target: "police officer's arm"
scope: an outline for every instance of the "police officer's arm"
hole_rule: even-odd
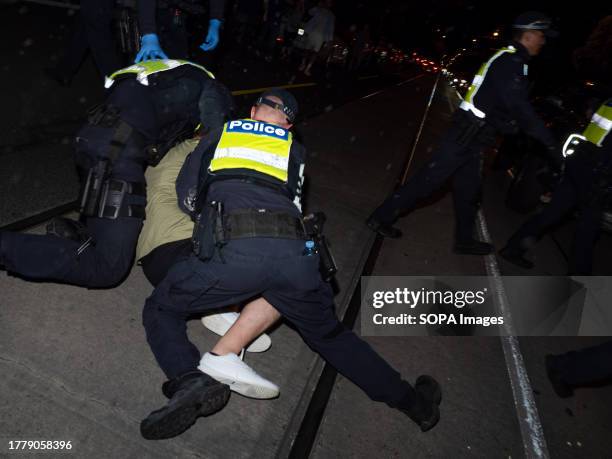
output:
[[[222,20],[224,16],[225,0],[209,0],[209,19],[215,19]]]
[[[302,205],[301,201],[303,190],[302,191],[304,178],[303,175],[305,166],[306,152],[305,148],[299,142],[295,141],[291,144],[290,161],[288,172],[288,182],[297,184],[296,189],[296,194],[294,202],[300,211],[302,210]]]
[[[156,9],[157,7],[156,0],[137,0],[137,9],[138,21],[141,35],[154,34],[156,33]]]
[[[528,88],[528,81],[524,73],[523,61],[514,56],[508,55],[508,57],[503,59],[501,57],[491,70],[497,84],[497,90],[502,98],[512,117],[517,120],[519,126],[525,133],[539,141],[549,148],[554,148],[556,144],[554,138],[549,130],[541,119],[536,113],[529,101]]]
[[[192,153],[187,158],[178,176],[176,183],[176,189],[179,207],[187,214],[192,215],[195,208],[194,206],[199,183],[200,169],[203,163],[208,164],[211,160],[222,133],[222,128],[211,132],[202,139]]]

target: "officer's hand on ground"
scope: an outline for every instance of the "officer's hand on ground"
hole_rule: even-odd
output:
[[[209,51],[215,49],[219,42],[219,32],[221,21],[217,19],[211,19],[209,22],[209,26],[207,35],[205,41],[199,47],[204,51]]]
[[[160,59],[168,59],[168,58],[161,48],[159,42],[158,38],[156,34],[147,34],[142,36],[141,41],[141,48],[134,62],[138,63],[142,61],[146,61]]]

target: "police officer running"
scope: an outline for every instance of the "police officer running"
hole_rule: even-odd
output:
[[[497,51],[480,69],[474,78],[463,102],[453,116],[452,123],[429,162],[416,173],[408,182],[395,192],[374,211],[367,221],[369,227],[384,237],[399,238],[403,233],[392,225],[402,213],[412,210],[420,200],[429,196],[454,174],[453,193],[456,222],[454,252],[462,254],[485,255],[494,250],[490,244],[474,239],[474,225],[479,203],[479,196],[481,187],[482,151],[494,143],[497,133],[507,134],[515,132],[519,128],[545,145],[551,152],[555,145],[554,139],[542,121],[535,113],[528,100],[528,84],[527,75],[529,58],[538,54],[545,43],[545,36],[550,34],[550,20],[541,13],[529,12],[518,16],[513,25],[513,43]]]
[[[221,126],[229,116],[232,104],[230,92],[203,67],[187,61],[167,60],[146,62],[117,71],[107,78],[106,85],[110,90],[106,102],[91,111],[87,124],[80,129],[76,141],[76,164],[82,178],[81,203],[81,216],[85,224],[65,219],[56,219],[48,226],[48,235],[39,235],[5,232],[0,232],[0,267],[30,279],[64,282],[87,287],[108,287],[116,285],[129,273],[145,213],[146,191],[144,171],[147,165],[155,166],[167,151],[177,142],[192,135],[197,125],[201,123],[205,130]]]
[[[186,209],[195,211],[194,254],[176,264],[146,302],[143,313],[143,322],[149,344],[160,366],[169,380],[165,386],[165,393],[171,397],[167,405],[151,413],[141,424],[141,434],[149,440],[174,437],[190,427],[198,417],[210,414],[222,408],[230,395],[227,386],[211,378],[199,364],[200,352],[187,338],[185,322],[192,314],[261,296],[265,299],[296,327],[307,344],[374,399],[404,411],[424,431],[433,427],[439,419],[440,387],[430,376],[419,376],[414,388],[406,381],[363,341],[339,322],[334,312],[332,288],[319,275],[319,257],[304,233],[301,217],[300,201],[304,166],[304,148],[294,140],[290,129],[298,108],[294,97],[283,89],[274,89],[263,93],[251,110],[251,119],[231,120],[221,129],[204,138],[184,166],[177,184],[180,202]]]
[[[528,220],[509,240],[506,246],[500,251],[500,255],[508,261],[528,270],[533,267],[533,263],[524,257],[525,252],[534,246],[537,240],[549,229],[561,221],[572,210],[578,206],[579,214],[569,261],[569,275],[591,275],[594,247],[601,229],[602,212],[612,201],[612,134],[612,97],[599,107],[593,114],[589,124],[581,134],[575,133],[568,137],[563,148],[563,155],[566,159],[563,178],[552,195],[551,201],[540,214]]]

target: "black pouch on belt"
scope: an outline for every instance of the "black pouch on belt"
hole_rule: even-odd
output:
[[[193,235],[192,239],[194,252],[198,258],[204,261],[210,260],[214,255],[217,244],[215,235],[216,233],[218,212],[214,202],[210,204],[206,205],[198,215],[195,222]]]

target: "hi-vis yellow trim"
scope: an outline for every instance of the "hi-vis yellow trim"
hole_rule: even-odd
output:
[[[292,134],[287,130],[278,126],[250,119],[244,119],[231,121],[225,124],[223,132],[208,170],[214,173],[222,170],[235,169],[248,169],[268,175],[287,184],[288,178],[289,158],[292,141]]]
[[[499,50],[486,62],[482,65],[472,81],[465,98],[460,105],[460,108],[466,111],[470,111],[479,118],[485,118],[486,114],[475,106],[474,101],[474,97],[480,88],[492,63],[503,54],[508,53],[515,53],[517,49],[513,46],[509,46]]]
[[[115,72],[111,75],[105,78],[105,88],[109,88],[113,85],[116,78],[127,75],[136,75],[137,81],[146,86],[148,85],[148,76],[157,73],[174,69],[183,65],[190,65],[204,71],[210,78],[215,79],[214,75],[204,67],[189,61],[183,60],[166,59],[162,60],[155,60],[142,62],[119,70]]]
[[[610,99],[601,106],[593,116],[589,124],[582,134],[587,140],[598,146],[601,146],[603,142],[612,129],[612,99]]]

